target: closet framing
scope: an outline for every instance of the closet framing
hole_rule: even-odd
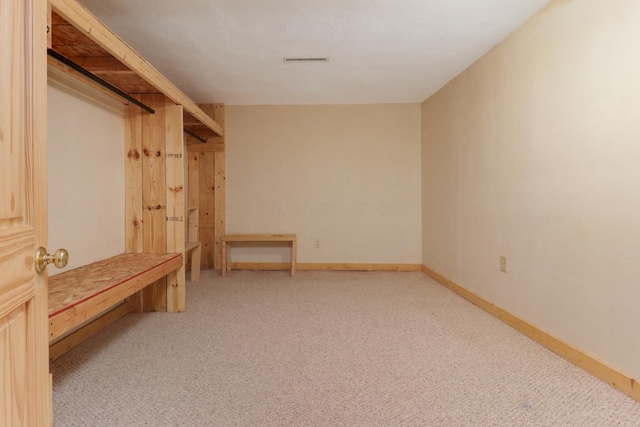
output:
[[[52,345],[54,358],[129,312],[163,311],[178,312],[185,310],[186,264],[189,256],[199,252],[189,250],[192,236],[197,234],[201,247],[201,267],[206,268],[220,268],[220,238],[225,234],[225,165],[224,104],[197,105],[87,10],[75,0],[50,0],[47,29],[49,48],[81,68],[109,83],[150,108],[153,114],[106,88],[71,66],[50,56],[46,59],[49,65],[65,72],[125,104],[125,254],[183,254],[181,266],[75,330],[63,337],[64,344]],[[198,213],[197,233],[193,234],[186,226],[189,216]]]

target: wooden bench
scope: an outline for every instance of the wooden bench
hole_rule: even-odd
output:
[[[292,247],[291,254],[291,276],[294,277],[296,270],[296,262],[297,240],[296,234],[236,234],[232,235],[224,235],[221,240],[222,272],[221,270],[222,276],[226,276],[226,272],[231,271],[231,247],[230,243],[235,242],[248,242],[252,243],[265,242],[290,242]]]
[[[100,314],[149,285],[181,267],[183,262],[183,254],[152,254],[131,253],[123,254],[56,275],[49,279],[49,342],[53,341],[87,321]]]

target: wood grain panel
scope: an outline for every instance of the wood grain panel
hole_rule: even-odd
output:
[[[199,153],[200,164],[199,171],[199,237],[202,244],[201,265],[203,269],[214,268],[214,258],[213,260],[215,238],[214,231],[214,192],[215,188],[214,171],[214,153]]]
[[[181,267],[183,263],[183,254],[123,254],[51,277],[49,285],[49,318],[50,324],[49,337],[51,341],[61,336],[72,329],[102,312],[152,283]]]
[[[4,361],[0,369],[0,426],[14,426],[27,425],[28,416],[26,403],[29,399],[27,387],[28,382],[27,359],[29,352],[27,328],[28,328],[28,309],[26,304],[18,307],[7,315],[0,318],[0,360]]]
[[[166,194],[167,210],[166,227],[167,247],[168,251],[185,254],[185,172],[184,168],[185,160],[183,129],[183,108],[167,99],[165,107],[166,169]],[[167,305],[167,312],[180,312],[185,310],[185,270],[184,263],[179,269],[169,274],[166,279]]]
[[[55,360],[71,349],[75,347],[97,333],[129,313],[129,308],[125,302],[111,309],[103,315],[83,326],[81,325],[79,329],[66,336],[62,337],[50,346],[49,351],[49,362]]]
[[[225,152],[214,152],[214,185],[215,189],[214,196],[214,208],[213,212],[214,220],[214,268],[217,269],[221,268],[221,263],[222,247],[221,240],[226,231],[226,171]],[[214,104],[214,118],[224,129],[226,120],[225,106],[222,104]],[[226,137],[222,136],[218,142],[224,146]]]
[[[143,164],[142,155],[142,110],[136,106],[129,105],[125,107],[125,252],[130,253],[140,253],[144,251],[143,240],[143,216],[142,175]],[[140,96],[135,97],[140,100]]]
[[[166,253],[166,174],[165,143],[165,95],[142,95],[140,100],[155,110],[155,115],[142,111],[142,174],[143,222],[143,239],[144,253]]]

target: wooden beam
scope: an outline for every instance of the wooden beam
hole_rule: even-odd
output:
[[[142,110],[135,106],[131,105],[125,108],[125,253],[142,253],[144,249],[143,244],[143,207],[142,184]],[[140,100],[140,96],[136,95],[137,99]]]
[[[142,126],[141,130],[142,138],[142,188],[143,216],[143,244],[145,253],[166,253],[166,232],[165,228],[166,216],[166,191],[165,126],[165,96],[161,94],[151,95],[142,95],[141,100],[155,110],[155,114],[142,112]]]
[[[218,135],[223,136],[225,131],[217,122],[202,111],[195,103],[123,41],[84,7],[75,0],[51,0],[52,8],[71,24],[129,68],[177,104],[181,105],[190,113]]]
[[[213,253],[214,265],[214,269],[221,268],[222,248],[222,238],[226,232],[226,159],[224,149],[225,143],[225,137],[223,136],[212,142],[215,146],[222,146],[223,150],[214,150],[214,205],[213,211],[214,219],[214,249]],[[213,118],[224,127],[226,122],[226,112],[224,104],[213,104]]]
[[[201,152],[202,153],[221,152],[225,152],[225,143],[214,143],[210,142],[204,143],[197,143],[187,144],[187,148],[188,152],[193,153]]]
[[[56,59],[50,56],[47,56],[47,62],[49,67],[69,75],[100,92],[128,106],[129,101],[103,86]]]
[[[135,74],[135,72],[130,69],[116,58],[110,57],[88,57],[68,57],[68,59],[87,70],[95,74],[102,74],[106,73],[113,74]]]
[[[423,267],[419,264],[389,264],[367,263],[296,263],[296,271],[360,271],[401,272],[419,272]],[[291,271],[291,263],[250,262],[234,262],[231,267],[236,270],[273,271]]]
[[[58,358],[68,351],[75,347],[100,331],[129,313],[129,308],[125,302],[117,306],[84,326],[82,326],[77,330],[62,338],[49,346],[49,360],[52,361]]]
[[[48,1],[47,4],[47,48],[50,49],[52,48],[52,34],[53,30],[52,23],[52,10],[51,5]]]
[[[186,258],[185,239],[185,173],[184,169],[185,161],[183,130],[183,107],[167,99],[165,106],[165,126],[166,172],[166,226],[167,252],[183,253]],[[182,266],[167,276],[167,312],[185,312],[185,268],[184,260]]]
[[[142,112],[142,185],[143,215],[143,243],[144,253],[166,253],[166,172],[165,149],[165,96],[161,94],[148,94],[141,96],[141,100],[155,110],[155,114]],[[167,281],[164,276],[155,283],[145,288],[142,293],[142,306],[144,312],[166,312],[167,295],[166,291]]]

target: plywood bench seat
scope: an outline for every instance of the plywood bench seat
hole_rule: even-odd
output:
[[[291,276],[295,276],[296,268],[297,238],[296,234],[229,234],[231,235],[226,235],[221,238],[222,265],[221,275],[226,276],[227,271],[231,271],[231,242],[248,242],[252,243],[261,242],[290,242],[292,247],[291,256]]]
[[[183,262],[183,254],[151,254],[132,253],[115,256],[49,278],[49,341],[51,342],[114,305],[181,267]]]

